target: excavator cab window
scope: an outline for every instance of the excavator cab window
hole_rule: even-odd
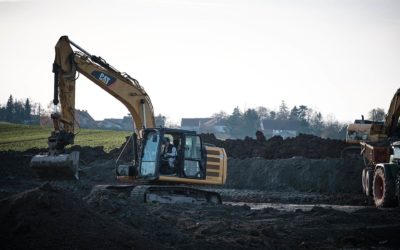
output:
[[[205,174],[204,168],[202,165],[203,161],[202,160],[202,149],[201,140],[199,136],[195,135],[187,135],[185,138],[184,156],[184,160],[183,173],[185,177],[190,178],[204,178],[204,172]]]
[[[157,176],[156,175],[156,168],[158,160],[158,150],[160,143],[160,134],[155,131],[150,131],[145,135],[142,154],[141,156],[140,167],[140,173],[141,177],[145,178],[149,178]]]

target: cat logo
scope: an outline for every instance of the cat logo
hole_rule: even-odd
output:
[[[116,78],[105,73],[100,71],[96,71],[96,70],[91,73],[92,77],[93,76],[97,79],[99,80],[108,86],[109,86],[115,82],[116,80]]]

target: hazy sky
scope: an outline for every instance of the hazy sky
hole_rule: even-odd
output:
[[[161,113],[178,122],[183,117],[207,117],[221,110],[230,114],[236,105],[242,109],[263,106],[276,109],[284,99],[289,107],[303,104],[318,110],[324,115],[333,114],[339,121],[351,121],[375,107],[387,108],[394,93],[400,86],[400,1],[368,0],[351,1],[241,0],[146,0],[139,1],[121,0],[82,1],[74,0],[46,1],[42,0],[20,1],[0,1],[0,72],[1,76],[0,101],[4,104],[11,93],[18,98],[28,98],[46,105],[52,100],[53,76],[51,70],[54,57],[54,46],[61,35],[65,35],[91,53],[103,57],[112,65],[121,71],[125,71],[138,80],[151,97],[156,114]],[[128,113],[127,109],[115,99],[82,76],[77,81],[77,108],[87,110],[96,119],[121,117]]]

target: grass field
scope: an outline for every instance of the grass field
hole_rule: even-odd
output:
[[[0,122],[0,151],[12,150],[19,151],[23,151],[33,147],[42,148],[47,148],[47,138],[50,134],[52,130],[51,128],[45,128],[35,125],[24,125]],[[113,149],[119,147],[125,141],[125,137],[130,135],[130,132],[124,131],[97,130],[93,129],[79,129],[75,132],[79,132],[75,138],[75,145],[86,146],[103,146],[105,151],[108,152]]]

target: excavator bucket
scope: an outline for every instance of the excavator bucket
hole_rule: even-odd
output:
[[[48,180],[60,180],[79,179],[79,168],[78,170],[79,162],[79,152],[74,151],[69,154],[47,155],[35,155],[31,160],[30,165],[33,170],[40,178]]]

